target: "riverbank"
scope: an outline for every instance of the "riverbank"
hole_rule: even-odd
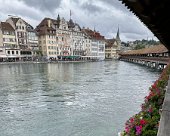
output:
[[[0,66],[2,64],[28,64],[31,63],[29,64],[36,63],[34,64],[39,63],[80,63],[93,62],[100,62],[98,61],[87,61],[81,60],[83,61],[24,61],[10,62],[0,62]],[[103,59],[103,61],[104,61],[104,60]]]

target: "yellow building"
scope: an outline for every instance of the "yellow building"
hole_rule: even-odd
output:
[[[111,39],[106,39],[105,52],[105,59],[118,59],[119,58],[119,54],[121,47],[121,41],[119,35],[119,28],[117,33],[116,40],[115,38]]]

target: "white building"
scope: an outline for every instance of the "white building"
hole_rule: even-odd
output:
[[[90,36],[90,38],[88,38],[86,43],[90,42],[89,43],[88,45],[87,43],[87,48],[86,48],[88,51],[88,55],[89,53],[88,57],[92,58],[90,59],[104,60],[105,58],[105,41],[104,36],[102,36],[98,31],[97,33],[94,29],[94,31],[88,28],[87,29],[83,29],[83,30],[86,35]],[[91,49],[88,48],[90,47]]]

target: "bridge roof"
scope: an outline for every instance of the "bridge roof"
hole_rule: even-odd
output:
[[[169,51],[170,49],[170,14],[168,14],[169,12],[169,0],[119,0],[123,3],[141,20],[154,34],[168,49]]]
[[[155,44],[155,46],[148,48],[141,49],[137,50],[133,50],[121,53],[121,55],[137,55],[140,54],[138,55],[144,54],[159,53],[164,53],[168,52],[168,49],[163,45],[158,45],[156,46]]]

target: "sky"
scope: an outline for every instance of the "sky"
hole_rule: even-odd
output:
[[[126,42],[131,41],[145,39],[156,39],[149,29],[118,0],[0,0],[0,21],[5,21],[10,15],[14,16],[18,16],[22,18],[33,26],[36,27],[45,17],[49,17],[55,19],[57,18],[58,14],[63,17],[67,20],[71,19],[70,18],[70,9],[71,11],[71,18],[82,27],[88,27],[92,29],[98,31],[107,38],[111,38],[115,37],[119,26],[120,32],[120,36],[121,40]]]

